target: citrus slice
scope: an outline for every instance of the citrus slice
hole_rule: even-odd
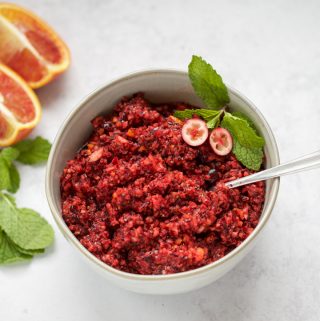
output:
[[[67,69],[70,63],[70,56],[68,48],[54,30],[41,19],[31,12],[23,8],[13,4],[0,3],[0,61],[8,66],[19,74],[33,88],[38,88],[46,84]]]
[[[11,145],[21,140],[27,136],[38,123],[41,117],[41,107],[38,99],[34,92],[22,78],[17,74],[4,65],[0,63],[0,146],[2,147]]]

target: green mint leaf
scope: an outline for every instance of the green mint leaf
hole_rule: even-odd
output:
[[[207,127],[211,129],[216,127],[219,123],[221,114],[222,114],[222,111],[217,110],[201,109],[185,109],[187,110],[180,111],[176,111],[174,112],[174,116],[178,118],[183,120],[185,119],[189,119],[193,117],[193,115],[197,115],[202,117],[206,122],[207,120]]]
[[[14,196],[6,193],[6,194],[2,194],[0,191],[0,200],[1,202],[1,197],[3,197],[3,195],[6,195],[5,196],[9,201],[11,203],[16,207],[16,200]]]
[[[227,88],[223,82],[221,76],[214,70],[210,64],[209,64],[199,56],[193,56],[188,68],[189,77],[191,81],[193,87],[196,93],[204,102],[209,109],[218,109],[226,105],[230,101]]]
[[[22,253],[18,248],[9,238],[6,234],[7,233],[3,232],[0,228],[0,264],[5,264],[14,263],[20,261],[28,260],[32,258],[32,255]]]
[[[246,121],[247,121],[251,128],[253,128],[257,133],[255,125],[253,122],[248,116],[241,112],[237,111],[233,112],[232,111],[232,115],[236,117],[240,118]]]
[[[19,154],[19,150],[13,147],[7,147],[2,150],[0,154],[0,157],[4,158],[8,163],[10,163],[18,158]]]
[[[16,207],[13,197],[6,194],[1,194],[0,199],[0,225],[3,231],[9,236],[12,241],[20,247],[27,250],[41,249],[49,246],[53,241],[54,233],[52,228],[45,219],[41,217],[38,213],[30,209],[24,208],[20,209]]]
[[[12,193],[16,193],[20,186],[20,175],[15,165],[14,166],[13,162],[9,168],[10,182],[10,186],[7,190]]]
[[[174,116],[182,120],[192,118],[194,114],[195,115],[201,116],[204,120],[208,121],[217,116],[221,114],[221,111],[205,109],[184,109],[186,110],[176,111],[174,112]]]
[[[207,126],[209,129],[213,129],[219,125],[220,121],[221,112],[213,118],[207,122]]]
[[[10,170],[9,167],[8,163],[4,158],[0,157],[0,191],[2,190],[6,190],[11,188]]]
[[[229,130],[233,138],[233,152],[238,160],[245,166],[248,168],[256,171],[260,169],[263,159],[263,153],[264,139],[257,134],[256,130],[252,127],[253,125],[251,119],[250,121],[246,119],[247,117],[242,114],[236,113],[232,113],[234,114],[226,113],[222,121],[221,126]]]
[[[17,158],[19,156],[19,152],[15,149],[11,147],[10,148],[6,148],[1,151],[0,156],[0,190],[7,190],[12,193],[15,193],[18,189],[20,185],[20,178],[19,173],[16,167],[13,163],[13,160]]]
[[[25,227],[28,231],[28,234],[24,235],[21,239],[22,239],[21,245],[25,249],[33,250],[46,248],[52,244],[54,237],[54,232],[52,228],[49,224],[44,218],[40,216],[40,214],[33,210],[28,208],[21,208],[19,210],[21,221]]]
[[[263,159],[263,149],[261,148],[250,148],[242,146],[236,139],[233,139],[233,152],[238,160],[246,167],[253,170],[257,171],[260,169]]]
[[[260,148],[264,146],[264,139],[258,135],[255,131],[249,124],[246,120],[242,119],[231,114],[226,112],[222,121],[221,126],[229,130],[234,138],[243,146],[249,148]]]
[[[45,139],[41,137],[37,137],[34,139],[27,139],[22,141],[15,145],[14,144],[14,148],[18,150],[20,153],[16,160],[22,163],[31,165],[40,163],[46,161],[48,158],[51,147],[51,145],[48,140]]]
[[[33,255],[41,254],[45,252],[45,249],[39,249],[27,250],[20,247],[16,245],[15,245],[19,252],[23,254],[28,255],[35,256]]]

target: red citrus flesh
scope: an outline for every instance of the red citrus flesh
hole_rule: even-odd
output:
[[[46,84],[53,79],[59,74],[66,70],[70,62],[70,56],[68,48],[54,30],[49,26],[40,18],[28,10],[19,6],[12,4],[0,3],[0,61],[8,66],[20,75],[33,88],[38,88]]]
[[[0,147],[8,146],[17,142],[27,136],[38,123],[40,121],[41,113],[41,106],[36,96],[32,90],[22,78],[13,71],[4,65],[0,64]]]

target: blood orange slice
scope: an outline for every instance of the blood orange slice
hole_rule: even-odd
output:
[[[59,74],[66,70],[70,63],[70,56],[68,48],[54,30],[41,19],[31,12],[23,8],[13,4],[8,4],[2,3],[0,6],[0,61],[8,66],[19,74],[33,88],[38,88],[48,83]]]
[[[11,145],[21,140],[29,134],[39,121],[41,116],[41,107],[38,99],[33,91],[21,77],[4,65],[0,64],[0,146],[2,147]]]

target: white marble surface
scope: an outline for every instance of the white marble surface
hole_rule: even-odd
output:
[[[62,121],[80,99],[96,87],[113,78],[135,70],[152,67],[186,68],[192,54],[201,54],[217,68],[227,82],[245,94],[257,104],[269,121],[278,141],[282,161],[319,149],[320,100],[319,96],[320,80],[320,1],[256,1],[252,0],[196,1],[142,1],[26,0],[19,3],[34,10],[56,28],[70,46],[73,62],[67,74],[48,86],[37,91],[44,108],[43,121],[34,133],[53,139]],[[46,255],[37,258],[30,264],[0,268],[0,321],[119,320],[182,320],[186,321],[213,320],[233,321],[252,320],[266,321],[273,320],[320,320],[320,209],[319,204],[320,170],[283,178],[278,202],[268,226],[258,245],[248,257],[230,273],[211,286],[193,293],[169,297],[156,297],[133,294],[111,286],[87,267],[61,235],[54,223],[46,202],[44,190],[44,168],[21,167],[22,187],[18,195],[19,204],[37,209],[52,223],[56,231],[55,245]]]

